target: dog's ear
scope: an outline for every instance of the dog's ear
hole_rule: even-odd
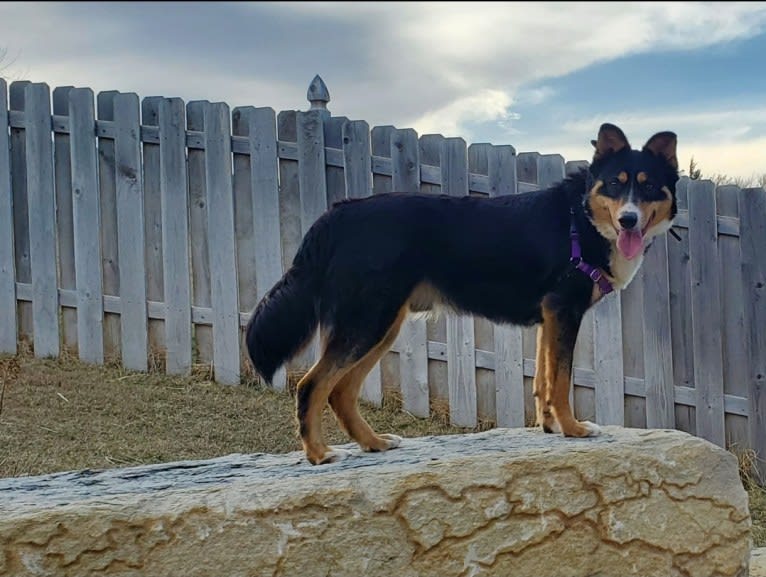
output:
[[[677,170],[678,168],[678,162],[676,154],[677,144],[677,136],[674,132],[664,131],[656,134],[649,139],[642,149],[645,151],[649,151],[655,155],[663,156],[667,161],[670,166]]]
[[[595,148],[594,157],[594,162],[613,152],[617,152],[626,147],[630,147],[628,140],[621,129],[612,124],[604,123],[600,127],[597,140],[592,140],[591,142]]]

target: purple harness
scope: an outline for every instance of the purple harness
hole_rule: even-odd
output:
[[[595,283],[597,283],[603,297],[613,291],[613,286],[600,269],[587,263],[582,259],[581,252],[581,248],[579,240],[579,235],[575,228],[574,219],[573,219],[570,227],[571,253],[570,261],[576,265],[576,268],[585,274]]]

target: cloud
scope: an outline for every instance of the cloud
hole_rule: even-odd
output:
[[[278,110],[307,108],[306,87],[317,72],[329,86],[332,113],[369,121],[371,126],[391,124],[470,139],[481,125],[500,127],[507,135],[514,133],[514,107],[522,103],[542,105],[554,95],[544,82],[602,62],[636,54],[692,50],[751,37],[766,30],[766,2],[503,3],[483,2],[233,2],[177,4],[165,3],[15,3],[0,4],[0,45],[16,58],[4,75],[49,83],[51,87],[67,85],[88,86],[97,91],[114,89],[135,92],[143,97],[160,94],[191,99],[221,100],[236,105],[270,106]],[[561,129],[562,142],[587,143],[595,126],[588,123],[587,130],[571,125]],[[743,120],[735,130],[742,139],[752,136]],[[636,110],[636,128],[651,125]]]

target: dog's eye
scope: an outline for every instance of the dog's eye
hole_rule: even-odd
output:
[[[646,183],[644,186],[646,192],[650,193],[654,191],[654,185],[651,183]]]

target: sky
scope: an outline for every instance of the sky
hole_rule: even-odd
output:
[[[590,160],[593,149],[590,143],[603,121],[621,126],[634,148],[639,148],[656,132],[670,130],[677,134],[679,164],[687,171],[692,157],[705,178],[723,174],[745,179],[766,173],[766,2],[172,2],[7,2],[0,4],[0,75],[8,81],[27,80],[49,84],[136,93],[141,97],[160,96],[227,102],[230,106],[265,106],[280,110],[307,110],[306,90],[317,73],[329,88],[331,114],[370,123],[464,138],[469,143],[511,144],[519,152],[558,153],[568,160]]]

